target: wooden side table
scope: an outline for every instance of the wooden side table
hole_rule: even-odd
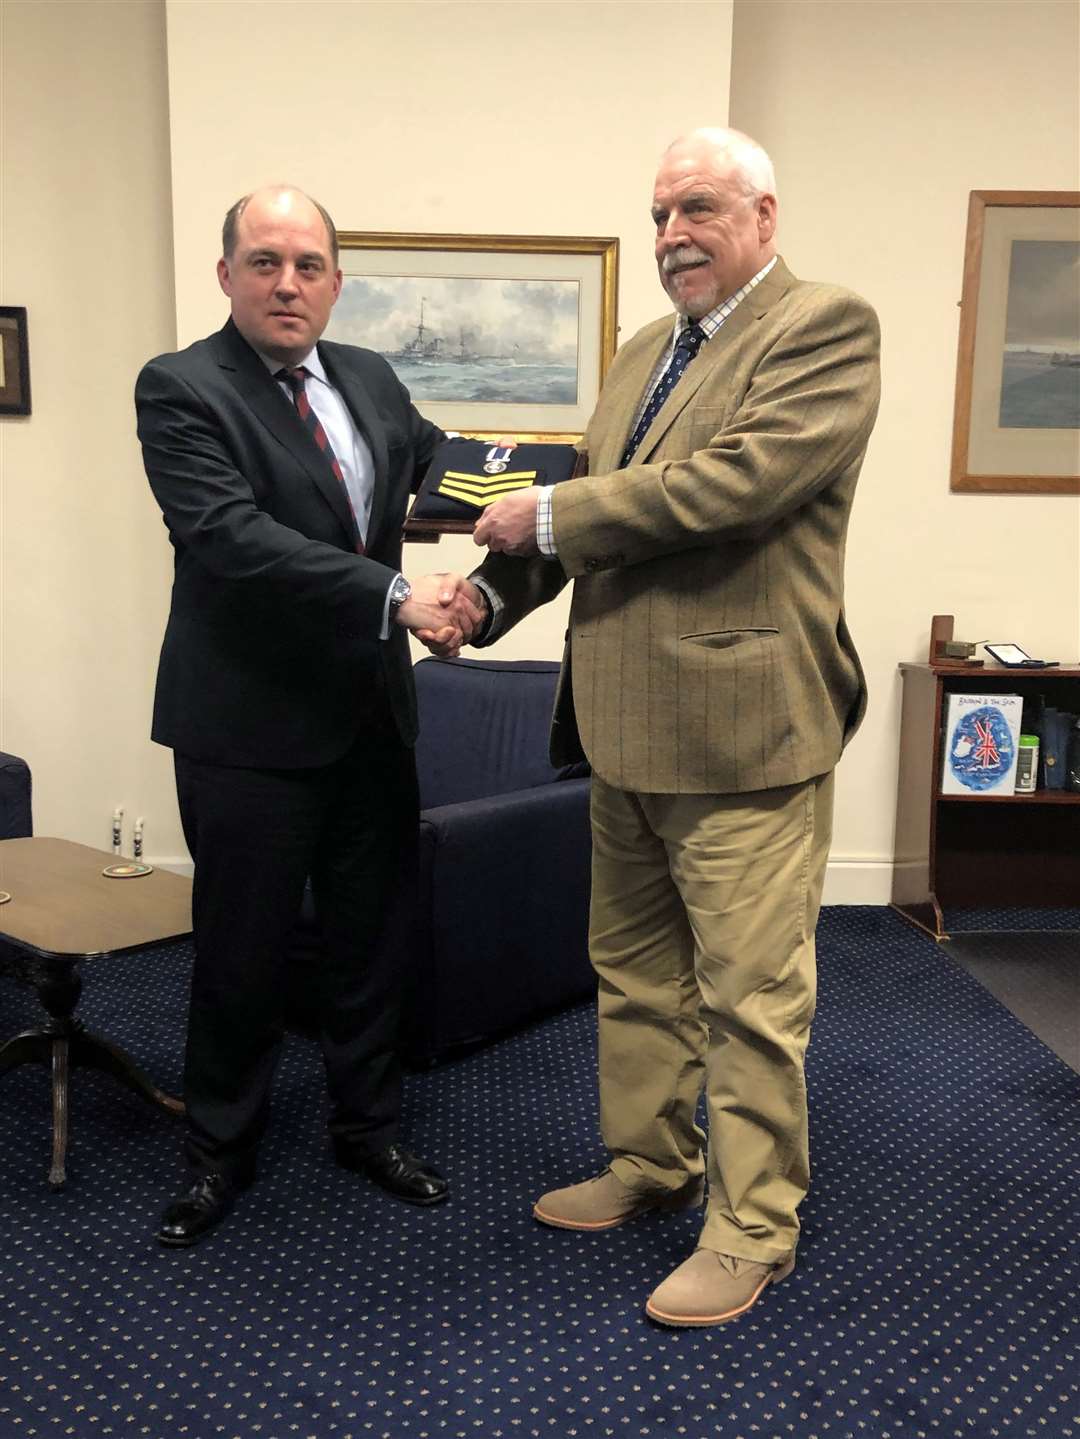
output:
[[[11,948],[0,954],[0,971],[32,984],[49,1018],[41,1027],[13,1036],[0,1046],[0,1075],[27,1061],[49,1064],[52,1070],[53,1141],[48,1183],[53,1191],[64,1187],[68,1130],[69,1070],[81,1066],[106,1072],[151,1103],[174,1115],[184,1114],[183,1102],[160,1091],[122,1048],[85,1029],[74,1015],[82,989],[82,963],[138,951],[191,933],[191,880],[162,870],[135,878],[107,879],[102,870],[118,861],[115,855],[61,839],[34,837],[0,841],[0,890],[11,892],[11,901],[0,905],[0,938]]]

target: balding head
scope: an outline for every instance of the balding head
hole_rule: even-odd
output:
[[[331,254],[335,268],[338,264],[339,252],[338,239],[335,225],[327,210],[317,201],[296,187],[285,184],[276,184],[263,187],[244,196],[232,205],[226,215],[222,229],[222,254],[226,260],[231,259],[235,250],[238,222],[251,201],[257,197],[271,206],[286,210],[291,209],[302,201],[307,201],[319,214],[325,226]]]
[[[655,228],[655,251],[661,282],[679,312],[698,320],[736,293],[773,258],[777,208],[772,165],[764,149],[739,131],[709,127],[695,130],[673,142],[664,153],[655,182],[652,211]]]

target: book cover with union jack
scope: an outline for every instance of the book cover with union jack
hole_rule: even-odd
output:
[[[943,752],[942,794],[1011,796],[1015,791],[1018,737],[1020,733],[1023,702],[1021,695],[956,693],[948,696]]]

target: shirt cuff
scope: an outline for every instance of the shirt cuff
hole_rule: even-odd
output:
[[[489,621],[474,638],[471,643],[475,645],[485,644],[495,639],[501,631],[504,611],[504,605],[498,594],[486,579],[478,573],[474,573],[468,577],[487,598],[490,609]]]
[[[558,557],[553,534],[551,506],[554,486],[540,486],[536,517],[536,538],[539,551],[544,557],[553,559]]]

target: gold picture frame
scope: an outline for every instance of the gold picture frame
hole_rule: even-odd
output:
[[[952,491],[975,493],[1080,494],[1080,298],[1075,289],[1075,266],[1080,253],[1080,192],[1036,191],[974,191],[970,193],[961,305],[950,483]]]
[[[440,234],[341,231],[339,239],[343,286],[325,337],[377,350],[390,361],[421,413],[445,430],[480,438],[512,438],[520,442],[573,443],[581,437],[615,351],[617,328],[618,239],[597,237]]]

